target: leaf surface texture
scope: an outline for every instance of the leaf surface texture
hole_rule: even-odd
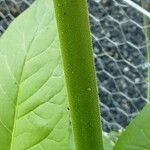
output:
[[[136,118],[132,121],[128,127],[125,132],[123,132],[116,145],[115,146],[114,150],[150,150],[150,120],[149,122],[150,116],[150,104],[148,104]]]
[[[54,13],[52,0],[37,0],[33,5],[13,22],[0,40],[0,150],[70,150],[70,131],[69,114],[67,110],[67,95],[65,85],[62,65],[59,47],[59,43]]]

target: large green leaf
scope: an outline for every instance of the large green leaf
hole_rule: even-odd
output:
[[[64,78],[60,54],[59,45],[55,20],[52,0],[37,0],[30,8],[13,22],[5,34],[0,40],[0,150],[70,150],[70,128],[69,117],[67,109],[67,96],[64,83]]]
[[[150,150],[150,117],[150,104],[148,104],[142,111],[131,123],[128,127],[127,130],[123,133],[122,134],[117,143],[114,149],[115,150]]]

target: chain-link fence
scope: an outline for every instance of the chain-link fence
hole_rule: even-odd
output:
[[[146,103],[147,93],[147,80],[146,82],[148,65],[147,62],[147,56],[146,41],[144,31],[144,18],[142,13],[141,13],[131,6],[128,5],[121,0],[114,1],[110,0],[93,1],[89,0],[90,19],[91,25],[91,30],[93,39],[93,43],[95,56],[96,67],[98,80],[100,84],[99,88],[102,105],[101,103],[103,120],[103,129],[106,131],[117,130],[128,125],[131,120],[143,107]],[[141,1],[134,1],[140,5],[141,5]]]
[[[5,30],[6,30],[8,26],[12,21],[15,18],[25,10],[29,7],[34,0],[0,0],[0,36],[2,35]]]
[[[125,128],[129,123],[145,105],[147,101],[147,77],[148,71],[147,54],[147,50],[146,46],[148,42],[147,42],[145,34],[146,29],[149,27],[148,24],[144,24],[144,18],[143,14],[133,7],[129,5],[122,0],[88,0],[90,15],[89,13],[91,28],[91,36],[92,34],[94,52],[97,75],[100,99],[101,99],[101,109],[103,126],[103,130],[108,132],[113,131],[117,131],[122,128]],[[0,0],[0,35],[4,32],[12,20],[16,17],[27,8],[29,7],[34,0]],[[141,5],[141,0],[135,0],[133,1],[139,5]],[[144,0],[147,4],[146,6],[150,5],[149,1]]]

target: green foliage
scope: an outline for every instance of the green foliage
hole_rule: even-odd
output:
[[[43,150],[41,149],[50,150],[75,150],[73,135],[71,130],[70,117],[67,107],[68,107],[68,100],[63,70],[58,37],[52,0],[37,0],[30,8],[13,22],[0,40],[0,150]],[[150,105],[148,104],[138,116],[133,121],[128,127],[124,133],[120,136],[121,133],[113,132],[103,136],[104,150],[150,150],[150,135],[149,124]],[[92,85],[94,88],[95,80],[93,83],[89,82],[85,92],[76,95],[81,97],[88,93],[85,99],[86,101],[91,92],[92,88],[87,88]],[[89,110],[86,117],[79,111],[80,118],[87,119],[91,114],[94,120],[100,121]],[[83,131],[85,126],[90,129],[93,124],[86,124],[79,118],[81,121]],[[76,108],[84,111],[80,105],[84,106],[85,103],[80,102]],[[90,41],[85,42],[83,38],[82,42],[90,47]],[[77,71],[81,78],[80,72],[81,68]],[[88,102],[86,108],[91,107]],[[85,137],[85,141],[84,145],[88,144]],[[82,77],[84,77],[84,73],[82,73]],[[76,60],[74,56],[74,63]],[[87,82],[85,79],[85,85]],[[102,147],[101,141],[99,141]],[[78,91],[78,86],[76,88]],[[98,114],[97,109],[96,112]]]
[[[51,0],[38,0],[29,9],[14,21],[4,35],[0,40],[0,150],[23,150],[27,149],[34,150],[50,149],[55,150],[65,150],[70,149],[70,125],[69,116],[67,108],[68,105],[67,100],[67,96],[64,82],[64,78],[60,53],[59,49],[59,45],[53,9],[53,4]]]
[[[150,132],[149,128],[150,124],[149,120],[150,116],[150,105],[148,104],[136,118],[131,122],[126,131],[122,134],[117,143],[114,149],[115,150],[149,150],[150,148]]]

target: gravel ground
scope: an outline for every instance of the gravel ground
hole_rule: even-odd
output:
[[[147,86],[146,82],[147,72],[147,65],[146,58],[147,54],[146,49],[146,39],[143,30],[143,15],[132,8],[128,6],[120,0],[112,1],[114,0],[88,0],[89,6],[90,17],[91,31],[93,42],[95,61],[99,91],[99,95],[101,100],[101,110],[102,114],[103,130],[108,132],[112,131],[117,131],[122,128],[125,128],[129,123],[144,106],[146,103],[146,94]],[[0,35],[4,32],[12,20],[16,17],[27,8],[35,0],[0,0]],[[140,5],[140,0],[133,0],[138,4]]]

